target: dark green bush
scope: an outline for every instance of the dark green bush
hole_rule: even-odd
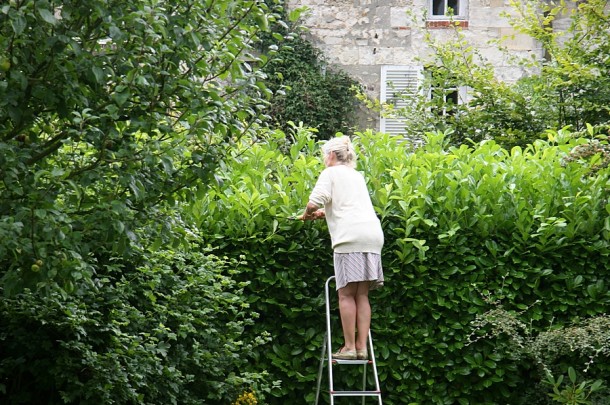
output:
[[[427,146],[412,152],[408,145],[381,134],[361,133],[355,139],[361,154],[359,168],[364,171],[387,238],[383,253],[386,287],[371,295],[374,314],[372,327],[385,403],[485,404],[532,403],[538,395],[544,375],[533,359],[510,350],[506,336],[478,339],[489,330],[475,328],[473,322],[481,315],[501,305],[503,309],[529,325],[535,334],[607,312],[610,301],[607,267],[610,205],[607,200],[607,170],[590,175],[589,167],[594,161],[568,161],[566,157],[575,145],[588,143],[587,139],[572,139],[569,133],[561,131],[524,149],[516,147],[507,152],[492,141],[471,146],[449,147],[443,134],[428,134]],[[221,174],[219,185],[193,208],[199,225],[221,255],[245,255],[248,271],[241,273],[251,284],[244,290],[253,309],[262,315],[249,331],[254,336],[268,330],[274,339],[257,354],[257,367],[262,366],[283,383],[269,403],[283,404],[287,398],[313,399],[324,331],[323,283],[332,272],[331,248],[324,222],[289,221],[285,217],[301,211],[322,165],[314,143],[303,128],[289,147],[280,134],[263,144],[246,144],[234,154],[234,163]],[[589,357],[576,355],[571,359],[556,359],[557,370],[584,369]],[[590,376],[610,377],[608,367],[599,359],[589,369]],[[340,344],[340,333],[334,333],[335,343]]]
[[[262,381],[263,374],[246,371],[253,349],[267,340],[263,334],[247,341],[241,339],[244,329],[253,323],[256,316],[241,294],[245,283],[238,284],[231,279],[238,262],[228,262],[197,252],[186,254],[167,251],[152,255],[149,263],[127,272],[117,267],[105,278],[95,280],[95,286],[80,289],[76,295],[23,293],[0,301],[0,397],[3,403],[18,404],[46,403],[51,404],[77,403],[82,404],[208,404],[229,403],[246,387],[255,386],[262,393],[268,388]]]
[[[274,93],[269,110],[271,124],[287,132],[291,129],[290,122],[303,123],[307,126],[315,126],[318,131],[316,137],[320,139],[328,139],[338,132],[348,132],[355,125],[358,102],[352,88],[358,86],[358,82],[343,71],[328,65],[320,50],[316,49],[308,39],[297,35],[287,46],[283,47],[264,69],[268,76],[266,84]]]

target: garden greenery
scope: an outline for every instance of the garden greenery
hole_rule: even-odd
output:
[[[262,33],[281,18],[275,1],[92,1],[11,0],[0,5],[0,317],[0,402],[62,404],[221,404],[243,401],[284,404],[288,399],[312,400],[324,330],[322,286],[332,271],[332,254],[325,224],[290,220],[301,211],[322,165],[314,135],[305,126],[288,126],[288,133],[262,130],[270,95],[260,68],[270,59],[254,50]],[[608,173],[606,138],[592,143],[593,130],[577,136],[566,130],[548,132],[546,140],[507,150],[492,141],[449,147],[450,132],[428,134],[426,147],[414,152],[406,142],[371,132],[356,134],[361,170],[365,172],[386,236],[384,256],[387,286],[372,296],[374,308],[373,333],[386,403],[534,403],[545,376],[537,363],[509,349],[515,335],[494,334],[493,324],[472,323],[502,304],[506,319],[525,323],[543,351],[566,343],[543,333],[560,329],[580,340],[577,328],[608,311]],[[573,384],[608,378],[605,345],[581,340],[582,354],[557,350],[545,363],[557,376],[567,374]],[[361,376],[345,373],[341,383],[359,381]],[[594,381],[588,386],[598,396],[607,396]],[[564,392],[556,377],[552,388]]]
[[[382,253],[387,286],[371,295],[373,310],[372,328],[385,403],[488,404],[546,404],[550,400],[545,371],[530,357],[520,355],[508,347],[508,338],[473,322],[502,304],[503,311],[528,326],[528,331],[541,342],[547,331],[571,327],[574,322],[607,313],[610,301],[607,266],[610,230],[607,169],[590,172],[596,158],[568,159],[573,149],[592,140],[563,130],[548,133],[549,140],[539,140],[526,148],[504,149],[492,140],[453,148],[444,133],[428,133],[426,146],[413,151],[409,144],[383,134],[367,132],[353,136],[359,153],[359,169],[364,173],[387,239]],[[257,364],[282,383],[267,402],[281,404],[288,398],[313,399],[324,331],[323,283],[332,273],[332,251],[324,222],[299,222],[287,218],[302,211],[322,165],[318,145],[305,128],[296,127],[289,143],[280,133],[271,134],[267,143],[243,143],[218,178],[218,184],[191,209],[196,222],[218,255],[243,255],[242,281],[250,282],[243,291],[252,309],[261,314],[257,322],[248,328],[247,335],[257,336],[268,330],[273,340],[256,351]],[[569,366],[587,372],[587,379],[608,378],[607,343],[590,363],[588,354],[558,352],[547,364],[558,375],[566,374]],[[359,375],[343,373],[342,384],[358,383]],[[546,337],[550,351],[558,343]],[[335,311],[334,328],[339,328]]]
[[[247,369],[251,350],[269,340],[266,333],[247,341],[240,339],[244,329],[255,322],[257,316],[242,295],[245,284],[234,281],[238,260],[218,259],[193,243],[191,254],[168,250],[148,253],[147,262],[134,269],[116,265],[108,269],[105,276],[95,280],[96,289],[80,288],[76,294],[64,296],[58,291],[43,295],[27,290],[13,297],[5,297],[0,302],[1,353],[0,370],[1,379],[0,397],[13,404],[45,403],[50,404],[70,403],[89,404],[112,403],[159,403],[174,404],[227,403],[238,394],[243,387],[255,386],[263,393],[271,388],[264,370],[254,372]]]

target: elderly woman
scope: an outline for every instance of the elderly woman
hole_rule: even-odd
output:
[[[331,139],[322,146],[326,168],[321,172],[302,217],[303,220],[326,219],[334,252],[334,268],[344,340],[344,346],[333,354],[333,358],[347,360],[368,359],[367,342],[371,319],[371,309],[368,296],[368,291],[382,286],[384,280],[380,254],[384,243],[384,238],[380,223],[374,211],[363,175],[355,169],[356,163],[356,155],[349,137],[343,136]]]

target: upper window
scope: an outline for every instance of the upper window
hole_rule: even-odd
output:
[[[429,0],[429,15],[428,19],[441,19],[445,20],[452,17],[456,19],[465,19],[467,11],[467,0]]]

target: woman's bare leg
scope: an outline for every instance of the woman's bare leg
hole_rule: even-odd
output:
[[[357,310],[356,320],[357,334],[357,338],[355,344],[356,350],[365,350],[367,347],[367,340],[369,332],[371,320],[371,309],[368,295],[370,282],[365,281],[356,283],[357,285],[355,299]]]
[[[346,286],[338,290],[339,308],[343,332],[344,338],[344,346],[345,350],[354,350],[356,347],[356,330],[357,316],[356,295],[358,288],[358,283],[348,283]]]

